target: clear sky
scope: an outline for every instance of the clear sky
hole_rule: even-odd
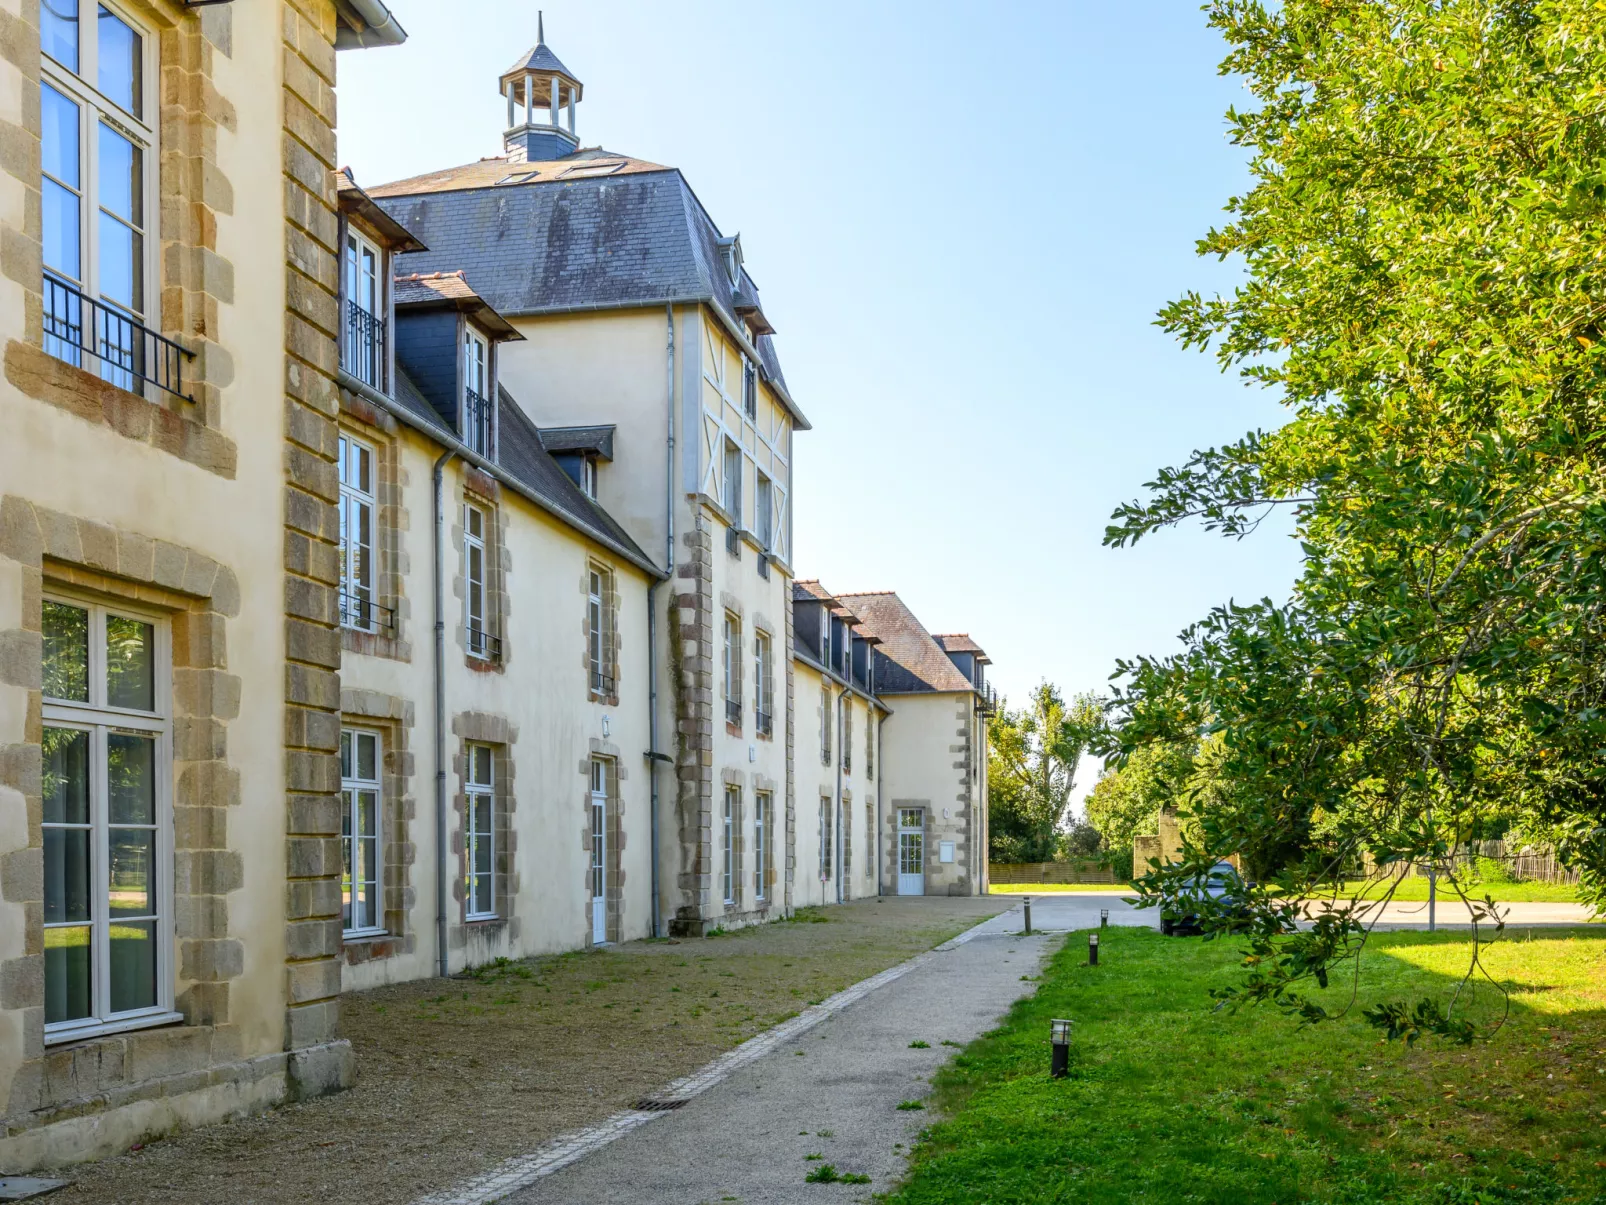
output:
[[[747,265],[761,287],[790,389],[815,427],[795,440],[796,570],[840,592],[895,588],[933,632],[969,631],[993,658],[992,679],[1015,700],[1043,677],[1072,692],[1103,687],[1117,657],[1174,650],[1177,633],[1218,601],[1285,595],[1297,567],[1297,546],[1271,530],[1238,544],[1195,530],[1162,534],[1121,552],[1100,547],[1109,513],[1163,465],[1282,418],[1274,397],[1220,374],[1212,357],[1183,351],[1152,323],[1156,309],[1188,289],[1230,288],[1236,268],[1196,257],[1193,245],[1247,181],[1243,153],[1226,142],[1224,112],[1246,94],[1216,69],[1225,49],[1192,0],[1059,0],[1050,3],[786,2],[763,5],[557,0],[544,4],[547,42],[586,87],[576,118],[581,141],[680,168],[725,234],[740,232]],[[411,37],[403,47],[342,54],[339,96],[340,157],[366,185],[498,154],[505,111],[495,78],[535,41],[537,4],[502,0],[388,0]]]

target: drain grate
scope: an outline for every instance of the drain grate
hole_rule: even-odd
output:
[[[634,1107],[637,1111],[650,1112],[664,1112],[677,1110],[689,1102],[685,1099],[666,1099],[644,1098],[635,1103]]]

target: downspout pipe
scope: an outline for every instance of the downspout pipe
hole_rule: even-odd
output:
[[[884,725],[889,713],[883,710],[877,718],[876,747],[878,755],[881,759],[882,772],[876,777],[876,827],[875,831],[877,891],[878,897],[884,894],[884,864],[882,844],[883,834],[888,817],[883,815],[882,804],[882,786],[885,772]]]
[[[651,837],[651,929],[654,937],[663,937],[660,803],[659,764],[673,759],[659,749],[658,649],[655,595],[658,582],[654,580],[647,589],[648,622],[649,730],[650,829]],[[666,305],[666,547],[665,578],[672,577],[674,566],[674,462],[675,445],[674,390],[675,351],[673,305]]]
[[[436,823],[436,930],[438,973],[443,979],[449,975],[448,925],[448,822],[446,744],[444,573],[444,508],[443,487],[445,466],[458,454],[449,448],[434,461],[432,477],[433,488],[434,708]]]

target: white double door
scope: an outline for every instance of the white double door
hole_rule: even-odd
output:
[[[924,808],[903,808],[898,811],[898,895],[916,896],[924,894]]]

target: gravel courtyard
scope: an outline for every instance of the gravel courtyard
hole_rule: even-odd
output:
[[[795,920],[703,940],[644,942],[481,968],[478,974],[399,985],[344,997],[341,1028],[358,1053],[358,1086],[344,1094],[182,1134],[69,1172],[77,1182],[51,1199],[81,1205],[166,1205],[340,1200],[345,1205],[407,1201],[613,1112],[827,995],[915,955],[1017,902],[1009,897],[866,900],[802,913]]]

